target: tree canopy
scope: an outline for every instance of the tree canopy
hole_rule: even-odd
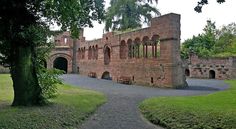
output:
[[[215,24],[216,23],[209,20],[208,20],[203,33],[198,35],[199,36],[194,36],[191,38],[183,42],[181,49],[181,54],[182,58],[188,58],[189,54],[194,53],[201,57],[219,57],[232,56],[236,56],[236,24],[234,23],[224,26],[218,29],[216,28]]]
[[[202,7],[207,4],[208,4],[208,0],[200,0],[197,5],[194,9],[196,12],[201,13],[202,11]],[[221,4],[222,3],[226,1],[224,0],[216,0],[217,2]]]
[[[45,47],[49,46],[46,43],[47,37],[51,35],[49,28],[50,25],[55,23],[61,26],[62,30],[70,30],[73,37],[78,37],[81,28],[88,26],[92,28],[92,21],[95,20],[101,22],[103,18],[104,10],[104,0],[0,0],[0,61],[5,64],[9,64],[10,66],[11,78],[12,76],[14,91],[14,98],[13,105],[36,105],[42,103],[43,99],[42,91],[42,87],[40,87],[39,80],[38,76],[39,72],[37,68],[37,60],[39,60],[39,48]]]
[[[111,0],[110,2],[110,6],[107,11],[106,13],[105,24],[105,30],[108,31],[111,29],[112,30],[121,30],[132,29],[141,27],[143,22],[148,24],[152,17],[152,14],[160,15],[160,12],[154,7],[150,6],[150,3],[154,2],[149,0],[148,1],[144,0]]]

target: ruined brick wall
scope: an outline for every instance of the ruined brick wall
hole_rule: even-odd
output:
[[[63,58],[67,60],[67,73],[71,73],[72,71],[72,53],[73,41],[70,37],[70,33],[69,32],[65,32],[61,34],[60,34],[56,36],[55,36],[54,40],[55,42],[55,47],[50,54],[49,59],[47,59],[47,68],[53,68],[54,66],[55,60],[58,58]]]
[[[236,69],[236,58],[232,57],[224,58],[199,58],[199,57],[195,55],[191,55],[193,56],[190,56],[190,64],[188,67],[190,73],[190,77],[195,78],[207,78],[224,79],[232,79],[236,77],[235,72],[236,72],[235,67]],[[215,75],[213,78],[212,74],[216,74]]]
[[[150,27],[126,33],[116,34],[111,32],[103,35],[104,36],[100,39],[92,41],[87,41],[84,39],[79,40],[78,57],[78,61],[79,73],[83,75],[88,75],[91,73],[96,74],[96,78],[106,78],[108,77],[115,81],[122,77],[126,77],[131,78],[133,84],[175,88],[186,86],[185,77],[180,58],[180,15],[175,14],[171,13],[157,18],[152,19]]]

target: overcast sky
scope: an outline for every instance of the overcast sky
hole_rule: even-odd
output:
[[[194,35],[197,35],[202,32],[202,30],[206,24],[206,21],[209,19],[216,22],[216,26],[219,27],[223,25],[226,25],[233,22],[236,22],[236,0],[226,0],[226,2],[222,4],[218,4],[215,0],[208,0],[209,4],[203,7],[202,13],[198,13],[194,11],[194,8],[199,0],[159,0],[158,4],[155,6],[158,8],[162,15],[172,12],[173,13],[181,14],[181,42],[182,42],[186,39],[190,38]],[[91,40],[99,38],[101,38],[103,33],[104,25],[105,24],[102,24],[94,23],[94,28],[85,28],[84,33],[85,38],[86,36],[86,40]],[[105,0],[106,2],[106,7],[110,6],[109,5],[109,1],[111,0]]]

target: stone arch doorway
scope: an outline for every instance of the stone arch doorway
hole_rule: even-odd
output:
[[[104,50],[104,63],[105,65],[109,65],[111,56],[111,50],[107,45]]]
[[[58,57],[54,60],[53,64],[53,68],[55,68],[61,70],[62,70],[66,73],[67,73],[68,67],[68,62],[66,58],[62,57]]]
[[[109,72],[107,71],[105,71],[102,75],[102,77],[100,78],[108,80],[112,80],[112,77],[111,77]]]
[[[189,77],[190,75],[190,70],[189,69],[185,69],[185,76]]]
[[[209,78],[211,79],[215,79],[215,71],[214,70],[210,70],[209,73]]]

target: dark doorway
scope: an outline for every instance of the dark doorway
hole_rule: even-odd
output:
[[[59,57],[55,59],[53,63],[53,68],[55,68],[61,70],[63,70],[66,74],[67,72],[68,63],[67,59],[66,59],[62,57]]]
[[[209,73],[209,78],[211,79],[215,79],[215,71],[214,70],[210,70]]]
[[[187,69],[185,71],[185,76],[189,77],[190,75],[190,71],[191,70]]]
[[[104,56],[104,64],[107,65],[110,63],[110,48],[109,47],[105,47]]]
[[[102,79],[111,80],[112,80],[112,79],[109,72],[107,72],[107,71],[103,73],[102,78]]]

